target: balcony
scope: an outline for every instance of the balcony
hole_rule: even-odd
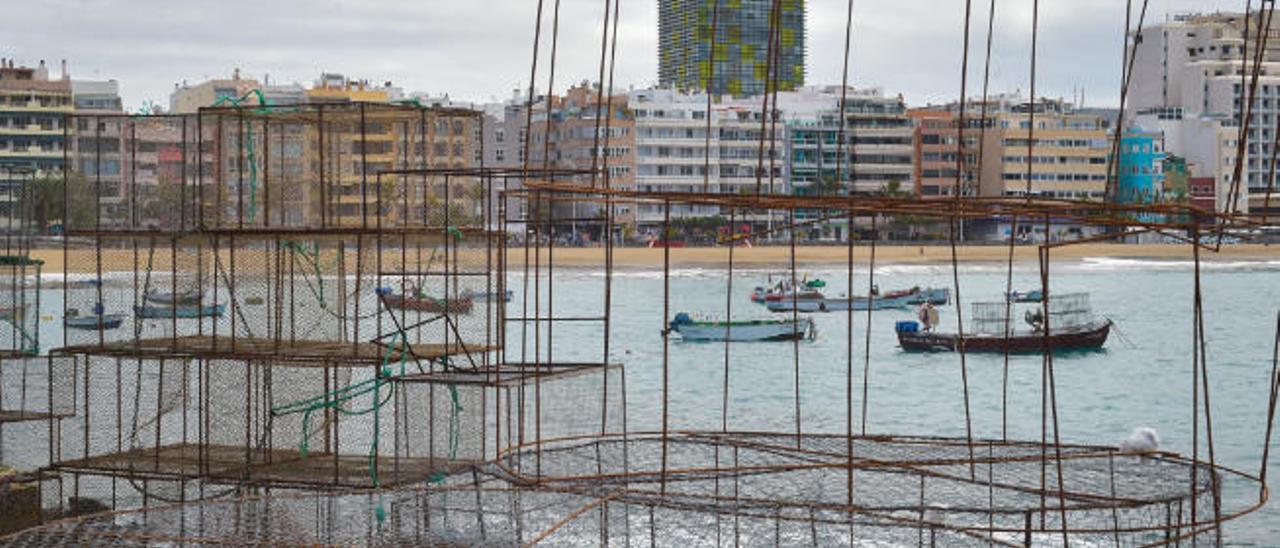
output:
[[[0,126],[0,135],[18,135],[59,136],[63,136],[63,129],[58,127],[48,126],[43,126],[39,124],[30,124],[19,126]]]
[[[59,159],[63,157],[63,151],[59,149],[44,149],[37,147],[28,147],[24,148],[0,148],[0,158],[57,158]]]
[[[0,111],[43,112],[73,112],[74,106],[69,102],[65,104],[43,103],[39,101],[28,101],[26,102],[13,102],[5,104],[0,104]]]

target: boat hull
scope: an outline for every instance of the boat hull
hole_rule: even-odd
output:
[[[763,341],[784,341],[802,339],[808,336],[812,329],[812,320],[807,319],[796,321],[776,321],[736,322],[730,325],[720,322],[701,322],[689,324],[677,324],[672,326],[673,331],[680,334],[682,339],[688,341],[725,341],[740,342]]]
[[[790,312],[794,309],[800,312],[828,312],[853,310],[857,311],[897,309],[908,308],[910,304],[911,295],[897,297],[869,299],[862,297],[854,297],[853,299],[841,298],[807,299],[786,300],[770,302],[765,305],[771,312]]]
[[[387,307],[396,309],[440,313],[469,313],[473,307],[473,302],[471,298],[440,299],[426,298],[414,298],[391,294],[383,297]]]
[[[88,330],[110,330],[118,328],[122,325],[124,319],[124,315],[112,314],[102,316],[87,316],[69,317],[64,319],[64,326],[69,329]]]
[[[1049,346],[1052,351],[1093,350],[1101,348],[1106,342],[1112,324],[1110,320],[1102,320],[1065,330],[1054,330],[1049,337]],[[956,351],[959,342],[957,335],[932,332],[899,331],[897,334],[901,348],[908,351]],[[964,348],[966,352],[993,352],[1004,353],[1006,346],[1006,338],[998,335],[971,335],[964,338]],[[1045,349],[1045,338],[1038,334],[1018,334],[1007,338],[1007,348],[1010,353],[1039,353]]]
[[[492,291],[494,292],[477,292],[464,294],[464,298],[468,298],[477,301],[511,302],[514,294],[513,290],[507,290],[503,292]]]
[[[196,306],[135,306],[134,311],[138,317],[146,319],[190,319],[208,317],[221,317],[225,309],[225,305],[219,303],[218,305]]]
[[[927,288],[916,293],[907,300],[907,305],[918,305],[926,303],[940,306],[945,305],[950,303],[950,288]]]
[[[179,306],[198,306],[203,297],[202,292],[196,292],[188,292],[175,294],[171,293],[157,292],[149,292],[144,295],[144,301],[158,305],[164,305],[171,306],[175,304]]]

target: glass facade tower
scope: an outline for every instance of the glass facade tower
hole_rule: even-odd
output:
[[[776,2],[781,20],[775,42],[778,46],[776,81],[779,90],[793,90],[805,85],[805,0],[659,0],[659,78],[662,85],[687,90],[708,90],[717,95],[749,96],[765,93],[770,70],[769,58],[771,12]],[[711,40],[714,25],[715,39]]]

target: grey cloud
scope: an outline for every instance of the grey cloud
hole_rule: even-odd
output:
[[[270,73],[274,81],[311,82],[322,69],[379,82],[390,80],[406,88],[478,100],[506,97],[514,86],[528,84],[536,0],[409,1],[393,0],[224,0],[220,1],[106,0],[46,0],[26,4],[23,16],[0,18],[0,55],[30,63],[67,58],[76,78],[118,78],[128,106],[136,107],[148,99],[165,105],[174,82],[224,76],[237,66],[249,77]],[[855,85],[879,85],[890,93],[904,93],[912,104],[953,99],[959,94],[963,0],[856,0],[851,74]],[[1118,96],[1124,0],[1042,0],[1038,91],[1046,95],[1069,95],[1075,87],[1085,87],[1091,104],[1114,102]],[[556,87],[597,77],[604,0],[562,0]],[[622,0],[616,81],[619,88],[656,84],[656,0]],[[998,0],[992,75],[992,91],[1027,90],[1031,0]],[[812,83],[839,83],[846,1],[809,1],[809,76]],[[979,94],[988,0],[974,0],[969,94]],[[1186,10],[1243,9],[1241,0],[1151,0],[1150,21],[1162,20],[1167,13]],[[544,39],[536,87],[546,88],[553,0],[545,0]]]

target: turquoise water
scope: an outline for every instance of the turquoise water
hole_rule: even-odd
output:
[[[1088,259],[1052,265],[1051,292],[1090,292],[1094,313],[1115,320],[1116,328],[1104,351],[1057,356],[1055,364],[1062,441],[1116,445],[1136,426],[1156,428],[1165,450],[1191,454],[1192,316],[1193,275],[1191,262]],[[1261,462],[1276,313],[1280,306],[1280,262],[1212,262],[1204,265],[1203,286],[1215,449],[1218,462],[1257,475]],[[844,432],[846,428],[847,315],[841,312],[814,315],[819,335],[812,343],[735,343],[729,350],[729,429],[795,431],[795,351],[799,351],[800,419],[805,432]],[[867,433],[962,436],[966,435],[959,355],[902,353],[893,332],[894,321],[913,318],[913,311],[878,311],[872,315]],[[661,423],[663,287],[661,271],[623,271],[614,275],[612,360],[626,364],[629,429],[657,430]],[[668,349],[671,428],[720,429],[724,376],[724,343],[672,343]],[[1010,439],[1040,440],[1041,357],[1015,355],[1009,364],[1007,426]],[[1004,360],[1000,355],[969,355],[967,361],[974,436],[999,438],[1002,432],[1001,389]],[[681,311],[721,318],[725,315],[726,272],[722,269],[674,269],[670,278],[671,315]],[[558,269],[554,290],[556,316],[582,316],[601,312],[603,276],[594,271]],[[1273,502],[1260,511],[1225,526],[1231,543],[1280,545],[1280,506]],[[599,328],[566,323],[554,327],[553,359],[600,359]],[[952,286],[950,265],[878,267],[877,284],[884,290],[914,286]],[[965,302],[996,300],[1005,288],[1005,267],[996,264],[962,266],[959,286]],[[770,313],[746,297],[753,286],[764,284],[768,270],[737,270],[733,279],[733,319],[764,318]],[[861,415],[866,312],[854,313],[854,393],[852,401],[856,433]],[[844,266],[802,270],[827,281],[828,297],[847,291]],[[1040,287],[1034,263],[1015,267],[1014,288]],[[1236,505],[1257,497],[1256,490],[1228,490],[1224,496]],[[942,330],[954,331],[956,306],[942,307]],[[855,268],[855,293],[866,292],[865,264]],[[1280,451],[1271,451],[1272,477],[1280,465]],[[520,350],[513,345],[507,355],[516,358]],[[1207,459],[1203,427],[1201,457]],[[519,311],[520,295],[512,304]]]
[[[1055,359],[1062,441],[1116,445],[1135,427],[1155,427],[1162,439],[1162,449],[1191,454],[1192,280],[1191,262],[1090,259],[1053,264],[1052,292],[1089,292],[1095,314],[1113,319],[1117,327],[1104,351],[1059,356]],[[1280,262],[1206,262],[1203,279],[1216,452],[1219,463],[1256,475],[1260,465],[1276,312],[1280,307]],[[817,340],[799,343],[743,343],[730,346],[727,424],[730,429],[794,431],[796,419],[795,359],[799,350],[800,418],[803,431],[844,433],[846,429],[848,347],[846,313],[815,314]],[[627,270],[614,273],[611,360],[626,367],[628,427],[632,432],[661,429],[663,350],[661,331],[677,311],[724,319],[727,275],[722,268],[680,268],[670,274],[671,309],[663,311],[663,275],[657,270]],[[893,322],[914,317],[912,311],[879,311],[872,314],[866,432],[964,437],[965,426],[960,364],[958,354],[908,354],[897,349]],[[673,340],[669,347],[669,418],[672,429],[720,429],[725,347],[720,343],[684,343]],[[1009,362],[1007,432],[1011,439],[1040,440],[1041,358],[1015,355]],[[974,437],[1001,437],[1003,356],[970,355],[967,362]],[[554,312],[557,317],[596,317],[602,312],[604,277],[599,270],[556,268]],[[555,361],[599,361],[603,351],[600,324],[585,322],[555,323],[552,344],[541,347]],[[1226,539],[1237,544],[1280,545],[1280,506],[1275,503],[1226,526]],[[952,287],[951,266],[890,265],[877,268],[877,284],[885,291],[913,286]],[[1004,265],[963,265],[959,287],[965,303],[998,299],[1005,287]],[[769,269],[736,270],[732,295],[732,319],[766,318],[771,314],[746,297],[754,286],[764,284]],[[857,432],[860,422],[867,313],[854,312],[852,412]],[[41,335],[45,347],[61,345],[62,290],[45,289]],[[13,463],[37,462],[45,451],[43,443],[14,443],[24,430],[6,429],[7,456]],[[802,269],[801,273],[825,279],[829,297],[848,291],[843,265]],[[1015,267],[1014,288],[1038,288],[1039,274],[1030,263]],[[312,338],[335,337],[329,318],[311,310],[315,326],[298,336]],[[106,291],[111,312],[127,311],[134,298],[125,292]],[[1228,507],[1238,507],[1257,496],[1255,490],[1227,490]],[[511,325],[507,358],[520,360],[520,330]],[[510,280],[516,293],[508,314],[520,317],[524,293],[518,279]],[[167,322],[149,322],[141,327],[145,337],[167,335]],[[956,306],[941,307],[943,330],[954,330]],[[855,269],[854,293],[866,293],[865,264]],[[130,320],[112,336],[127,339],[136,327]],[[94,295],[73,296],[73,304],[87,310]],[[1271,475],[1280,474],[1280,451],[1272,451]],[[68,342],[90,342],[97,334],[74,334]],[[377,309],[371,294],[361,297],[366,310]],[[363,321],[362,341],[377,330]],[[222,334],[230,328],[228,316],[217,323]],[[477,313],[469,329],[483,329]],[[533,360],[531,337],[524,359]],[[196,322],[184,321],[183,331],[194,329]],[[545,277],[540,282],[544,300],[548,289]]]

